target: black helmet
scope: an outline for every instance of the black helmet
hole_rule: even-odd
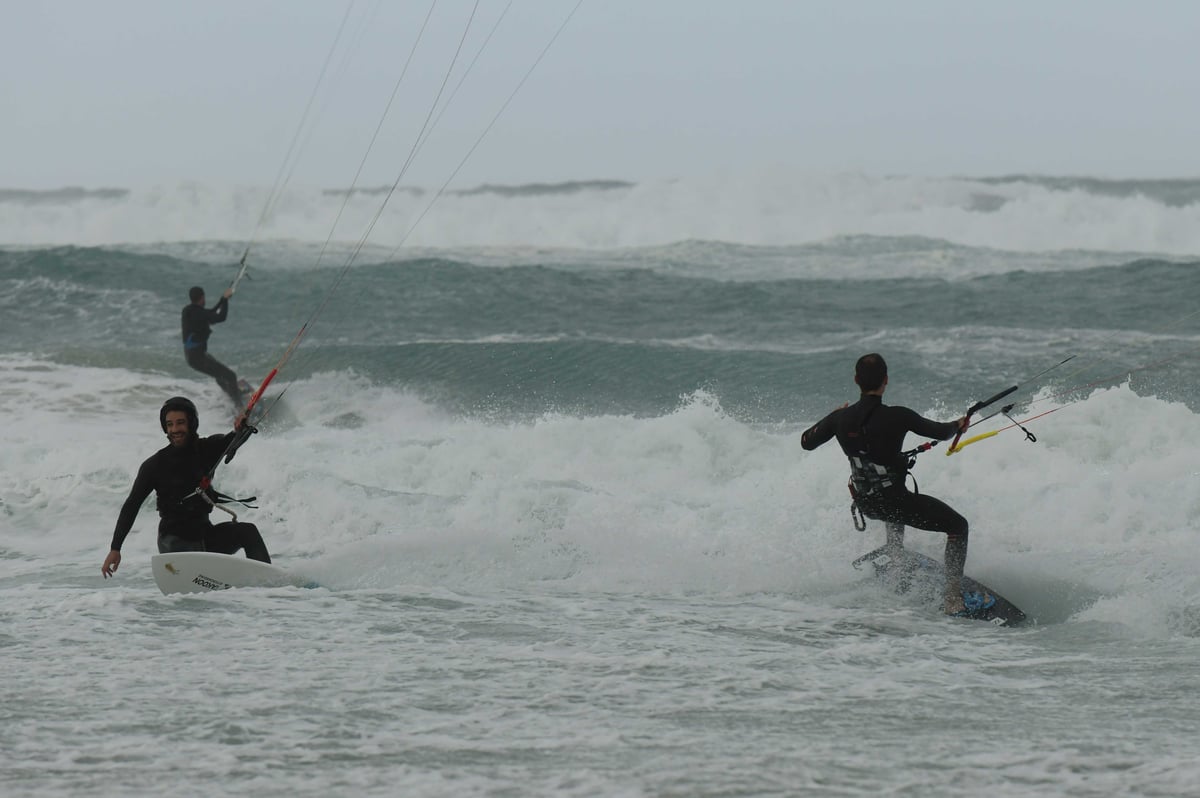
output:
[[[197,410],[193,402],[184,397],[177,396],[167,399],[159,411],[160,424],[164,432],[166,432],[166,414],[170,411],[182,411],[187,415],[189,422],[189,432],[197,435],[198,427],[198,415]]]
[[[199,286],[194,286],[189,289],[189,300],[194,303],[200,298],[206,296],[203,288]]]

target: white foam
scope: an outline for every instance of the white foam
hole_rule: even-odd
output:
[[[858,533],[850,526],[844,459],[832,444],[810,454],[800,449],[798,429],[756,429],[724,415],[715,397],[699,393],[670,414],[658,418],[548,416],[531,423],[450,417],[400,391],[343,375],[322,375],[291,385],[286,410],[217,474],[224,492],[259,494],[261,508],[246,515],[261,525],[279,560],[301,563],[323,583],[342,588],[408,584],[507,586],[548,579],[599,591],[700,589],[711,592],[819,592],[842,589],[858,577],[846,563],[878,542],[880,530]],[[969,572],[1048,620],[1108,621],[1136,626],[1149,614],[1185,626],[1200,601],[1200,558],[1195,549],[1193,520],[1200,512],[1200,474],[1191,455],[1200,444],[1200,425],[1185,406],[1140,395],[1125,386],[1103,390],[1034,422],[1036,445],[1013,429],[946,459],[937,449],[921,456],[916,472],[922,491],[944,498],[972,521]],[[162,444],[155,413],[162,398],[179,392],[197,397],[205,433],[228,428],[216,387],[156,375],[60,366],[7,356],[0,358],[0,408],[11,431],[0,454],[0,496],[10,558],[0,564],[10,576],[34,559],[102,559],[115,517],[139,463]],[[126,550],[152,554],[156,516],[151,505],[144,508]],[[910,532],[910,545],[939,556],[942,539],[932,533]]]
[[[745,172],[686,179],[649,181],[621,188],[506,196],[494,193],[446,193],[428,210],[434,193],[396,192],[369,240],[386,251],[402,243],[412,247],[540,247],[602,249],[657,246],[693,239],[771,246],[811,243],[847,235],[920,236],[994,250],[1041,252],[1075,250],[1192,255],[1200,249],[1200,204],[1172,206],[1138,194],[1111,196],[1077,189],[1063,190],[1032,181],[991,183],[959,178],[884,177],[849,174],[817,174],[781,168],[770,172]],[[266,188],[187,183],[132,190],[122,198],[44,198],[36,202],[6,201],[0,220],[0,242],[10,245],[76,244],[93,245],[171,241],[247,241],[267,196]],[[315,187],[289,187],[257,240],[359,241],[383,199],[377,194],[354,194],[336,230],[332,228],[343,198]]]

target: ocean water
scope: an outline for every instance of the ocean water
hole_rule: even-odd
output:
[[[428,189],[398,191],[363,250],[354,247],[382,192],[355,191],[332,232],[345,191],[291,187],[251,244],[250,269],[210,350],[253,384],[265,376],[306,321],[309,331],[275,384],[285,392],[252,440],[216,476],[221,491],[260,497],[241,517],[259,524],[276,560],[322,586],[163,597],[150,576],[157,515],[144,506],[115,580],[99,575],[117,513],[141,461],[163,444],[156,413],[165,397],[185,393],[199,404],[202,434],[227,430],[233,413],[214,383],[183,363],[177,319],[193,283],[215,296],[233,277],[267,191],[200,185],[0,193],[0,683],[0,778],[5,796],[240,794],[265,796],[530,795],[1193,795],[1200,780],[1200,586],[1197,356],[1200,352],[1200,182],[1022,176],[943,179],[771,173],[639,184],[621,181],[477,187],[433,199]],[[853,361],[875,350],[892,366],[887,400],[942,420],[1015,383],[1013,415],[1037,440],[1012,427],[947,458],[944,444],[918,458],[919,489],[947,500],[972,521],[967,571],[1025,609],[1033,622],[1014,630],[954,619],[884,591],[849,562],[883,540],[878,523],[856,532],[849,517],[845,461],[834,445],[803,452],[800,431],[855,394]],[[909,545],[940,558],[940,537],[910,530]],[[975,431],[1007,427],[1001,415]]]

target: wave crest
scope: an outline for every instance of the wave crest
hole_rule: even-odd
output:
[[[402,187],[392,194],[368,241],[377,247],[549,247],[593,250],[661,246],[692,239],[756,246],[791,246],[850,236],[935,239],[961,246],[1012,252],[1053,252],[1079,250],[1180,256],[1200,251],[1200,180],[1114,180],[1029,176],[940,178],[779,172],[741,173],[697,179],[663,180],[635,183],[622,180],[584,180],[514,185],[485,184],[440,194],[423,187]],[[256,222],[269,194],[266,188],[184,183],[143,189],[60,189],[52,191],[1,190],[0,242],[10,245],[104,245],[188,241],[246,241],[256,236]],[[257,240],[358,242],[391,189],[386,188],[334,189],[294,187],[285,192],[257,234]]]

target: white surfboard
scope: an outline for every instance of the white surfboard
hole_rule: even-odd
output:
[[[156,583],[164,594],[204,592],[240,587],[279,587],[284,586],[317,587],[312,580],[274,565],[248,559],[241,555],[229,555],[211,552],[177,552],[153,555],[151,559],[152,570]]]

